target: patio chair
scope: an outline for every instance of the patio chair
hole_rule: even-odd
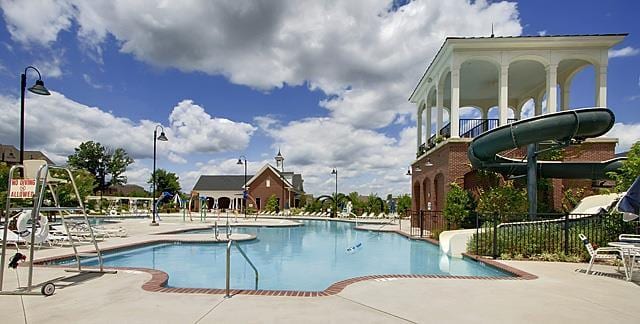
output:
[[[607,260],[611,260],[618,259],[622,260],[625,265],[625,277],[629,278],[628,277],[628,270],[626,266],[625,257],[623,252],[621,249],[613,247],[602,247],[594,249],[592,245],[584,234],[579,234],[579,238],[583,243],[588,252],[591,257],[588,268],[585,274],[589,274],[596,259]],[[619,265],[618,268],[619,271]]]
[[[23,238],[19,236],[14,232],[12,230],[8,230],[7,233],[7,242],[6,240],[7,245],[11,244],[15,246],[17,251],[19,251],[18,243],[20,243],[25,244],[26,242]],[[0,227],[0,241],[2,238],[2,231],[4,231],[4,227]]]
[[[621,241],[624,241],[636,243],[640,243],[640,235],[636,234],[620,234],[618,238],[620,242]]]

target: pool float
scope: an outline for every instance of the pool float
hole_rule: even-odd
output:
[[[29,222],[32,218],[31,216],[32,212],[31,210],[22,211],[17,220],[17,225],[18,235],[23,238],[27,239],[27,241],[30,241],[32,226]],[[49,232],[48,222],[47,218],[40,214],[37,221],[34,244],[38,244],[42,243],[48,238]]]

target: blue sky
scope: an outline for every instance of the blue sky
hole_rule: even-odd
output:
[[[166,126],[169,143],[160,143],[158,166],[178,173],[185,191],[190,189],[199,174],[242,173],[235,162],[240,154],[248,156],[250,172],[271,161],[281,147],[287,169],[303,173],[307,191],[317,194],[333,191],[332,167],[341,170],[340,190],[383,195],[410,191],[409,182],[404,174],[415,153],[415,108],[405,100],[446,36],[468,36],[489,35],[492,22],[498,35],[630,33],[609,63],[608,100],[617,117],[615,136],[621,136],[621,150],[640,137],[640,28],[636,18],[640,5],[637,1],[524,1],[520,3],[448,1],[389,2],[385,1],[333,1],[303,5],[295,1],[166,2],[142,1],[127,3],[108,1],[0,1],[2,12],[0,34],[0,143],[18,145],[18,98],[19,75],[27,64],[39,67],[48,88],[56,92],[50,97],[28,96],[26,148],[43,150],[60,162],[81,142],[92,139],[113,147],[124,147],[137,160],[127,175],[131,183],[144,183],[150,173],[153,128],[157,123]],[[572,87],[572,108],[593,104],[593,69],[579,73]]]

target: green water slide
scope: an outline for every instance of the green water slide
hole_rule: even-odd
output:
[[[615,119],[613,112],[605,108],[583,108],[538,116],[519,121],[490,130],[474,138],[468,149],[468,156],[473,166],[478,169],[492,171],[511,176],[521,176],[527,174],[527,160],[507,158],[498,153],[542,142],[552,142],[561,147],[570,143],[600,136],[606,133],[613,127]],[[582,179],[607,179],[607,172],[614,171],[620,167],[625,158],[616,158],[607,161],[587,162],[538,161],[535,165],[537,174],[543,178]]]

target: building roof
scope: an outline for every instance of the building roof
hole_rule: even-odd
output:
[[[193,189],[195,191],[210,191],[214,190],[227,191],[241,191],[243,187],[245,178],[244,175],[201,175],[195,185]],[[254,175],[247,175],[247,179],[251,179]]]
[[[470,45],[475,44],[484,43],[490,48],[496,44],[502,44],[530,42],[556,44],[556,46],[563,46],[562,40],[566,40],[582,46],[589,46],[588,43],[603,42],[610,47],[620,42],[629,33],[612,33],[610,34],[589,34],[557,35],[546,35],[542,36],[538,35],[508,36],[497,36],[493,37],[489,36],[461,37],[446,37],[444,41],[436,54],[421,77],[408,99],[410,102],[414,102],[415,96],[430,71],[442,57],[450,53],[451,47],[466,44]],[[583,43],[579,42],[586,41]]]
[[[14,164],[19,163],[19,156],[20,152],[17,148],[12,145],[6,145],[0,144],[0,162],[6,162],[10,164]],[[51,164],[55,164],[52,160],[48,158],[45,154],[40,151],[26,150],[24,152],[24,160],[44,160]]]

